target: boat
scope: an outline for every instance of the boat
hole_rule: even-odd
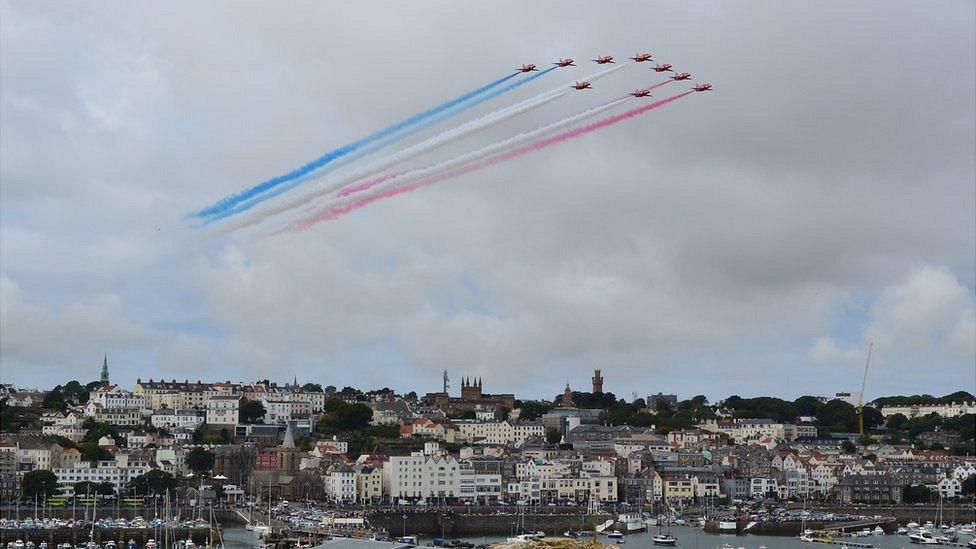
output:
[[[624,539],[617,539],[616,542],[616,544],[625,544],[626,542],[626,540]]]
[[[895,533],[897,535],[907,535],[909,530],[905,527],[898,527]]]
[[[906,528],[911,531],[916,529],[919,528],[919,523],[912,521],[911,521],[906,524]]]
[[[723,520],[718,522],[718,528],[720,532],[736,532],[738,526],[736,521]]]
[[[873,530],[873,535],[877,536],[884,535],[885,533],[883,529],[879,526],[876,526]]]
[[[418,541],[416,536],[403,536],[398,539],[398,543],[401,543],[414,546],[418,545]]]
[[[925,529],[921,528],[914,532],[907,535],[912,543],[926,545],[936,545],[940,544],[933,534]]]
[[[975,537],[971,539],[970,539],[967,545],[967,547],[971,548],[976,549],[976,537]]]
[[[608,534],[608,538],[613,539],[620,539],[624,537],[624,534],[618,530],[613,530]]]
[[[572,530],[564,532],[563,536],[568,538],[575,539],[582,537],[587,534],[586,533],[582,531],[577,531]]]
[[[662,521],[658,520],[658,530],[657,534],[653,536],[652,541],[654,545],[669,546],[675,546],[677,543],[677,538],[671,534],[670,527],[670,521],[666,533],[662,531]]]

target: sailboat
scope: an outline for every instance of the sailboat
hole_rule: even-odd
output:
[[[652,541],[654,545],[671,546],[675,546],[677,542],[677,538],[671,534],[671,522],[670,517],[662,517],[658,521],[658,533],[653,536]],[[662,520],[667,521],[668,526],[666,533],[662,531]]]

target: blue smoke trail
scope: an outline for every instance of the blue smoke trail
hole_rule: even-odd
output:
[[[353,142],[335,149],[316,159],[298,168],[260,183],[246,190],[227,197],[205,208],[190,214],[191,217],[203,218],[210,217],[223,212],[237,204],[284,183],[291,181],[348,154],[365,145],[422,121],[426,118],[453,107],[496,87],[519,74],[515,72],[476,89],[389,126]]]
[[[292,189],[307,180],[320,177],[333,170],[379,150],[389,145],[425,129],[441,121],[534,80],[556,69],[558,67],[549,67],[520,80],[497,88],[464,102],[460,102],[431,115],[409,127],[402,127],[400,131],[388,133],[357,149],[345,153],[332,162],[282,182],[264,192],[258,191],[227,206],[216,212],[209,215],[211,221],[216,221],[247,210],[260,203]]]

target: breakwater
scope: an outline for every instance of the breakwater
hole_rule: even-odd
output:
[[[367,515],[369,525],[373,528],[385,530],[394,536],[408,534],[419,534],[445,538],[496,535],[508,535],[517,530],[544,531],[550,535],[570,530],[591,530],[596,526],[615,517],[609,514],[576,514],[562,513],[521,515],[508,513],[482,514],[469,514],[465,513],[426,511],[415,512],[377,511]]]

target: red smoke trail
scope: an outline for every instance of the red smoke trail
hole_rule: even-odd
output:
[[[399,194],[478,170],[578,137],[640,115],[651,110],[667,105],[694,92],[690,90],[685,92],[572,129],[560,133],[493,156],[457,169],[419,180],[415,182],[390,188],[341,205],[328,207],[308,217],[298,220],[273,234],[289,231],[299,231],[306,230],[319,222],[331,220],[379,200],[395,196]]]

